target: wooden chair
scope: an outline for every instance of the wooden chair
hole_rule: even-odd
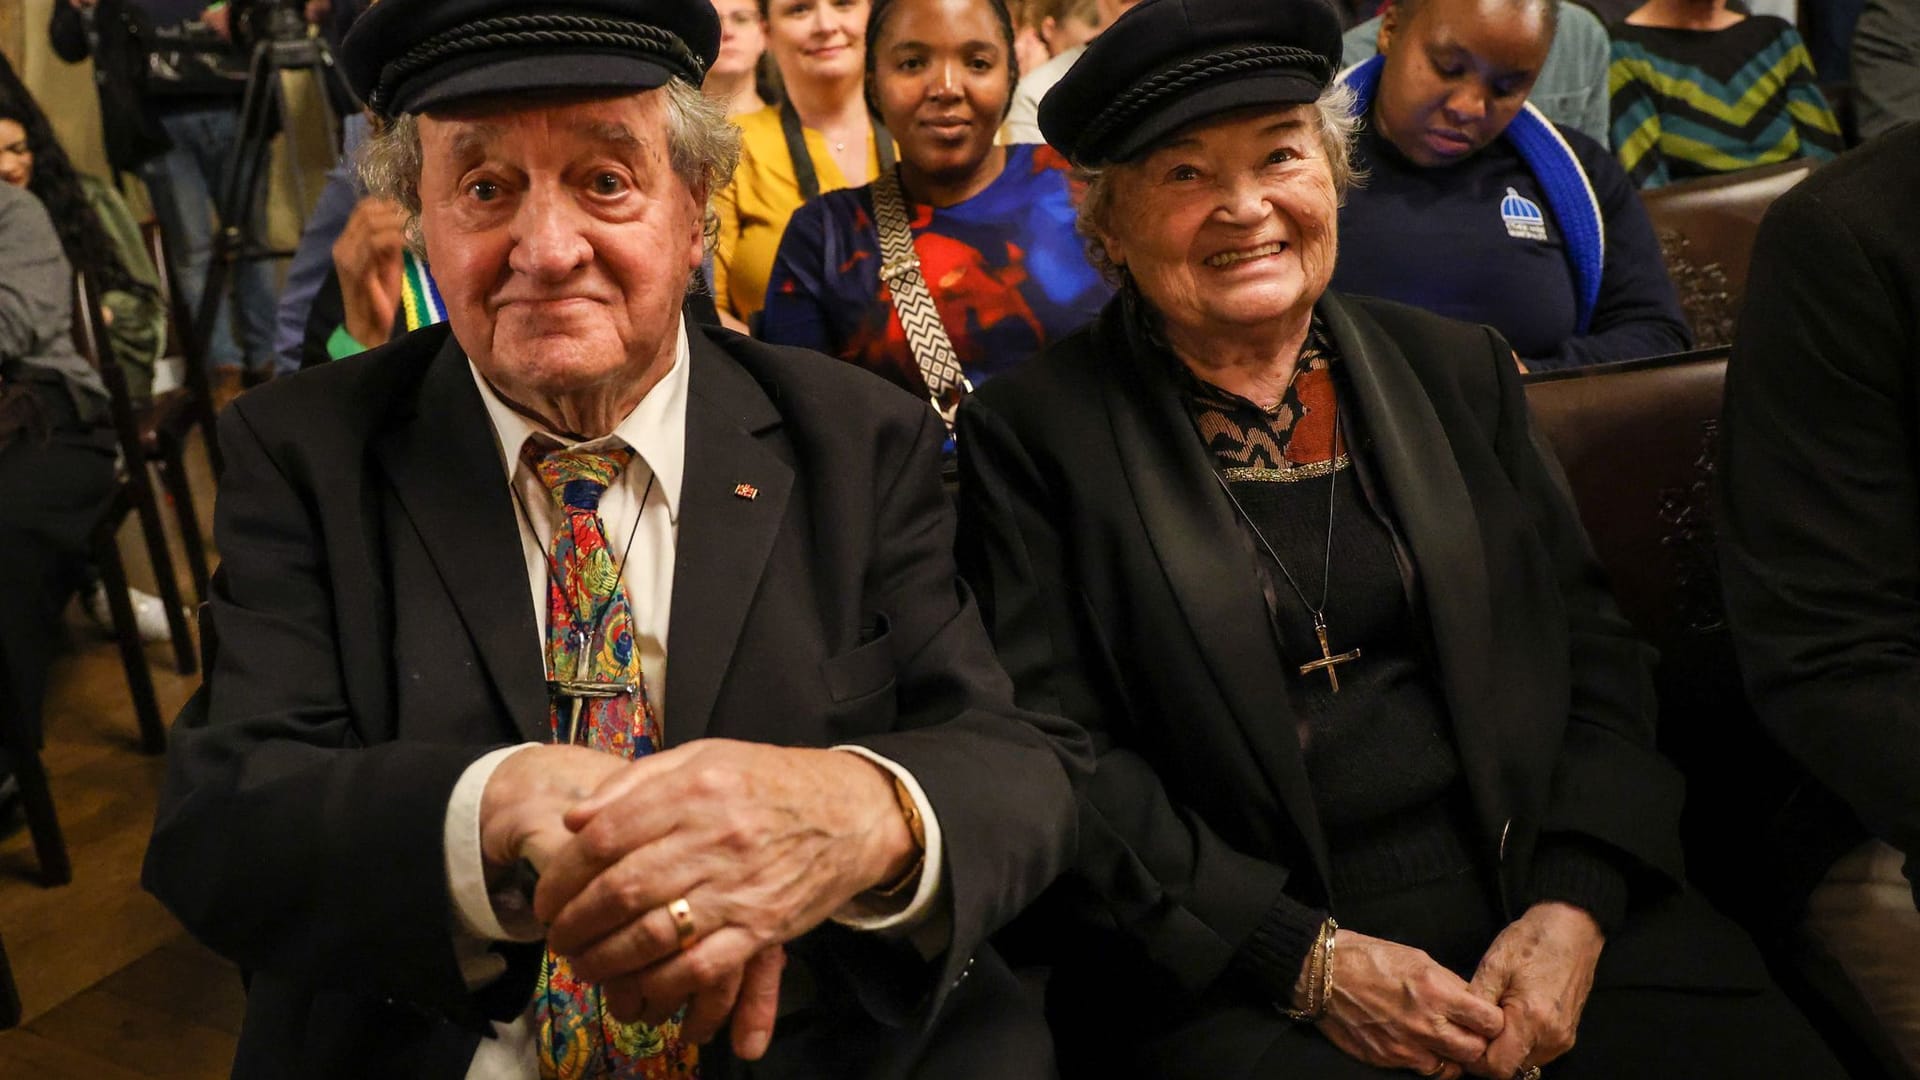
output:
[[[1679,181],[1644,193],[1642,197],[1697,340],[1706,345],[1730,345],[1732,327],[1742,300],[1757,226],[1774,199],[1808,175],[1817,163],[1802,159],[1717,176]]]
[[[1850,814],[1831,793],[1809,779],[1764,732],[1746,701],[1721,599],[1712,498],[1727,347],[1691,353],[1527,376],[1526,394],[1538,427],[1558,458],[1621,612],[1660,654],[1655,674],[1661,748],[1684,772],[1689,790],[1681,830],[1690,880],[1704,895],[1755,935],[1780,981],[1858,1078],[1884,1076],[1870,1047],[1875,1036],[1864,1012],[1807,983],[1787,934],[1809,889],[1845,849],[1827,838],[1848,836]],[[1837,823],[1831,830],[1805,828],[1816,817]]]
[[[82,355],[96,368],[109,393],[110,417],[123,458],[116,487],[95,528],[92,544],[112,611],[115,630],[133,697],[144,749],[155,754],[164,750],[165,736],[118,549],[117,534],[128,513],[138,513],[159,596],[166,608],[177,672],[190,675],[197,669],[197,660],[144,452],[136,416],[122,372],[111,357],[95,288],[82,273],[74,275],[75,341]]]
[[[159,274],[162,299],[167,311],[167,344],[162,356],[180,362],[184,384],[157,396],[149,405],[135,413],[145,459],[154,465],[173,504],[184,551],[199,603],[208,600],[209,568],[195,501],[185,466],[186,439],[198,428],[217,474],[221,465],[204,350],[187,338],[192,322],[186,313],[184,301],[172,286],[173,279],[163,234],[156,221],[142,223],[143,238]]]

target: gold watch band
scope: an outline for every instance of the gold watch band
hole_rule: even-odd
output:
[[[894,897],[917,882],[924,868],[926,851],[925,825],[917,803],[908,787],[898,775],[893,775],[893,783],[896,800],[916,849],[915,857],[905,872],[894,882],[871,890],[873,895],[881,897]]]

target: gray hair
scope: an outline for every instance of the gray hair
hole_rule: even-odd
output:
[[[711,207],[711,198],[731,180],[740,152],[740,131],[726,116],[725,103],[710,99],[690,83],[675,76],[664,85],[670,164],[676,175],[690,190],[706,192],[703,226],[710,249],[718,234],[718,219]],[[418,189],[424,161],[416,116],[409,113],[379,124],[360,148],[357,164],[359,175],[369,194],[394,199],[407,211],[406,239],[415,254],[424,258],[424,240],[420,231],[421,202]]]
[[[1313,103],[1318,129],[1337,197],[1343,205],[1348,188],[1364,181],[1364,172],[1353,162],[1353,147],[1360,118],[1357,114],[1358,98],[1352,89],[1337,80],[1329,85]],[[1089,261],[1109,282],[1119,285],[1123,276],[1108,254],[1102,236],[1111,230],[1115,172],[1138,166],[1133,162],[1103,166],[1074,168],[1074,177],[1087,185],[1078,212],[1076,227],[1084,240]]]

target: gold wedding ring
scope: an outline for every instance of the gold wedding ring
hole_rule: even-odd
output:
[[[686,896],[671,901],[665,908],[674,922],[679,948],[684,950],[692,943],[697,931],[690,904]],[[1536,1076],[1524,1080],[1537,1080],[1537,1069]]]
[[[1430,1070],[1421,1074],[1423,1077],[1440,1077],[1446,1070],[1447,1063],[1443,1058]]]
[[[1541,1080],[1542,1074],[1542,1068],[1536,1065],[1525,1065],[1515,1073],[1514,1080]]]

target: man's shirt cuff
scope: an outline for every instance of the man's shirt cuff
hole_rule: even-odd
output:
[[[527,743],[491,751],[468,766],[457,782],[448,804],[444,832],[445,866],[459,932],[484,941],[534,942],[545,938],[545,928],[531,915],[531,898],[514,888],[495,893],[489,890],[481,847],[481,808],[485,788],[494,771],[507,757],[537,743]]]
[[[913,775],[901,765],[863,746],[844,744],[832,748],[856,754],[885,769],[904,785],[918,809],[925,832],[924,860],[918,884],[906,906],[896,911],[885,910],[870,899],[851,901],[833,914],[833,921],[857,930],[870,931],[892,931],[903,936],[918,928],[932,916],[942,893],[944,855],[940,825],[929,800]],[[879,901],[889,906],[898,899]]]

